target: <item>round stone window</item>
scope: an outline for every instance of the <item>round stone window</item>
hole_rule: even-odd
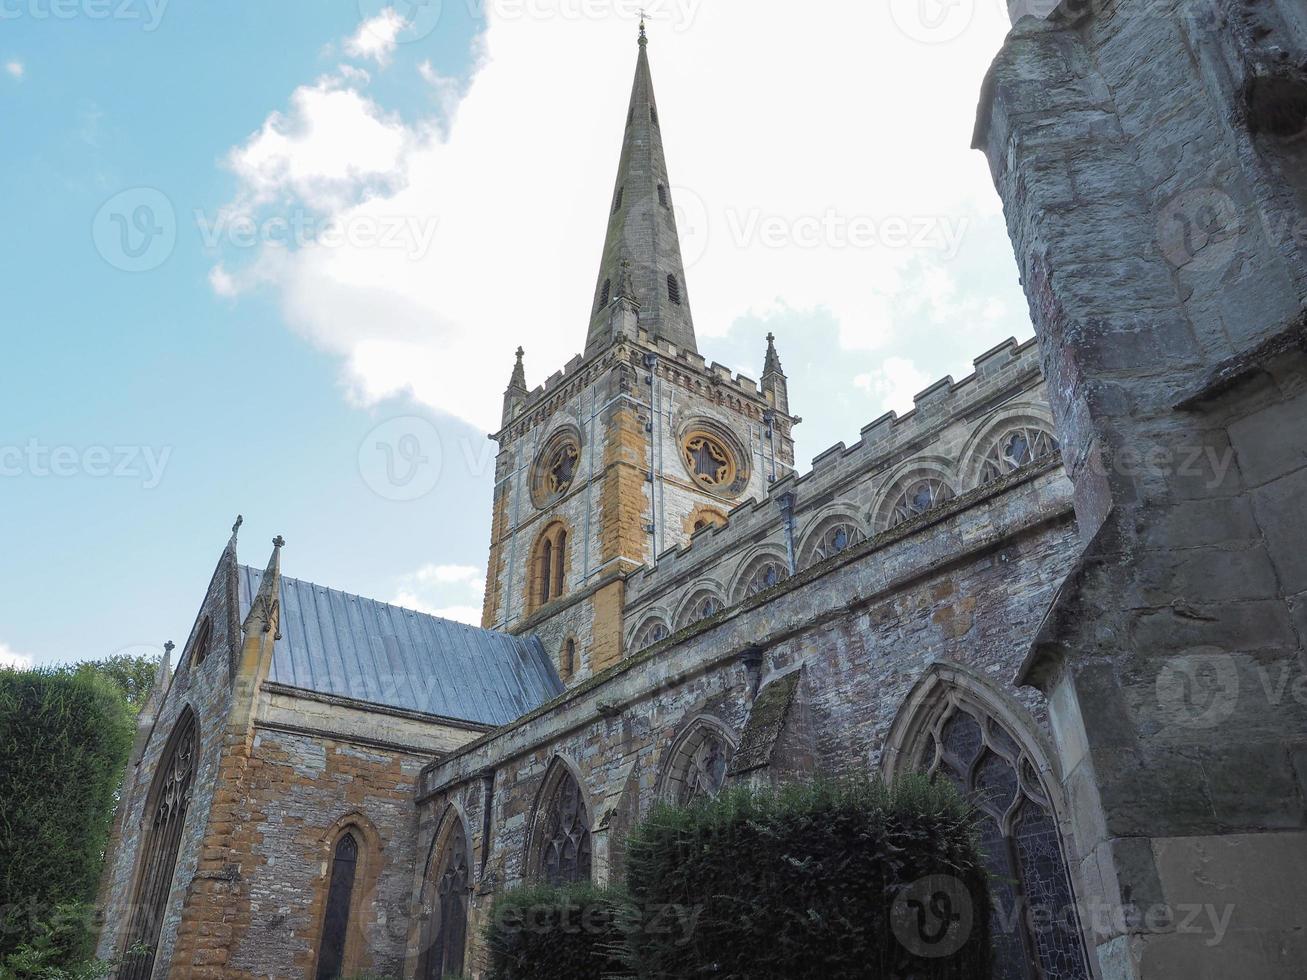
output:
[[[717,492],[729,493],[741,472],[737,455],[725,440],[709,432],[697,429],[688,433],[682,440],[682,457],[689,474],[698,485]]]
[[[578,474],[581,455],[579,435],[570,428],[559,432],[550,438],[537,458],[533,471],[531,485],[533,501],[538,508],[546,507],[565,494],[572,486]]]

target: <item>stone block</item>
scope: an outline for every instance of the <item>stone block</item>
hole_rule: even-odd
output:
[[[1307,590],[1307,467],[1266,483],[1253,492],[1253,506],[1284,593],[1295,594]],[[1299,435],[1307,443],[1307,428]]]
[[[1246,483],[1251,486],[1259,486],[1307,466],[1307,439],[1302,438],[1307,429],[1307,396],[1271,405],[1229,424],[1230,440],[1236,454],[1239,468]]]

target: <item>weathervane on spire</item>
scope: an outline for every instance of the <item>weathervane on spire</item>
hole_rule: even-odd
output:
[[[640,27],[639,44],[646,45],[648,41],[646,29],[646,25],[647,13],[645,9],[641,7],[640,14]]]

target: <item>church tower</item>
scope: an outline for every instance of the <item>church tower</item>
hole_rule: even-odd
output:
[[[519,351],[505,395],[497,463],[490,553],[483,617],[484,627],[539,635],[569,684],[613,665],[627,653],[629,624],[624,619],[625,579],[706,528],[725,523],[731,508],[766,494],[768,484],[792,470],[794,459],[786,379],[769,336],[762,385],[699,356],[645,33],[642,22],[635,76],[584,350],[537,389],[527,388],[523,350]]]

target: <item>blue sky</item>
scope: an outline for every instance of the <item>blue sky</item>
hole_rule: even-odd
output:
[[[493,446],[486,438],[518,342],[528,347],[528,382],[538,384],[581,348],[636,50],[630,4],[444,2],[409,21],[380,0],[193,3],[7,0],[0,10],[0,163],[9,232],[0,241],[4,357],[0,361],[0,659],[77,660],[183,641],[235,515],[242,512],[241,560],[264,563],[274,534],[286,535],[286,573],[362,594],[468,617],[478,606],[487,542]],[[806,459],[889,408],[910,409],[911,394],[1010,335],[1031,334],[1002,222],[981,158],[966,148],[980,75],[1002,37],[1003,19],[979,0],[952,29],[906,22],[903,6],[853,13],[834,0],[797,9],[767,0],[673,0],[649,5],[655,78],[685,235],[690,293],[705,355],[757,377],[767,330],[777,333]],[[862,37],[873,58],[842,44]],[[287,245],[288,228],[314,232]]]

